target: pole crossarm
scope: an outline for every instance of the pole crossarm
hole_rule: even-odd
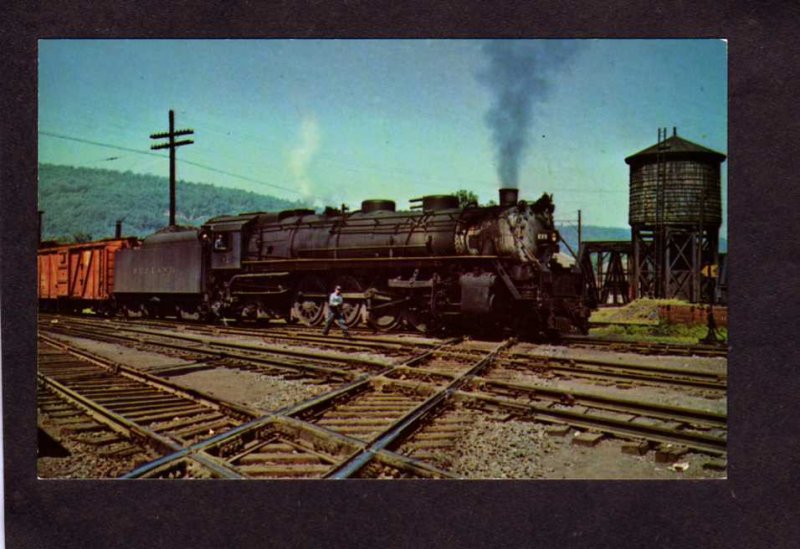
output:
[[[191,129],[180,129],[182,130],[177,130],[171,133],[169,132],[163,132],[151,134],[150,137],[152,139],[156,139],[167,138],[171,136],[175,136],[190,135],[195,132]]]
[[[164,149],[186,145],[192,144],[195,142],[192,140],[183,140],[181,141],[177,141],[173,143],[165,143],[157,145],[152,145],[150,150],[155,150]]]

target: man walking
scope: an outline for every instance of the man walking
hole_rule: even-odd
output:
[[[334,292],[330,294],[328,301],[329,308],[327,317],[323,331],[323,335],[328,335],[334,319],[347,337],[351,337],[345,323],[342,310],[344,299],[341,293],[341,286],[336,286]]]

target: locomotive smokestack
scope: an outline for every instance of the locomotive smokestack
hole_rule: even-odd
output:
[[[518,189],[514,188],[500,188],[499,191],[499,202],[500,206],[507,207],[515,206],[518,201]]]
[[[117,221],[116,219],[115,230],[115,239],[120,239],[122,234],[122,219],[118,219]]]

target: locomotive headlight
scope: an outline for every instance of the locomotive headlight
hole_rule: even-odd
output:
[[[555,243],[558,242],[559,238],[559,235],[557,231],[554,231],[550,233],[550,237],[551,241]]]

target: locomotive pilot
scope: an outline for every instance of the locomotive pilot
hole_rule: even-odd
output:
[[[329,331],[334,320],[335,320],[344,333],[346,337],[350,337],[350,335],[344,320],[342,308],[343,308],[344,298],[341,292],[342,290],[341,286],[336,286],[334,292],[329,295],[328,304],[329,307],[327,317],[323,331],[323,335],[328,335]]]

